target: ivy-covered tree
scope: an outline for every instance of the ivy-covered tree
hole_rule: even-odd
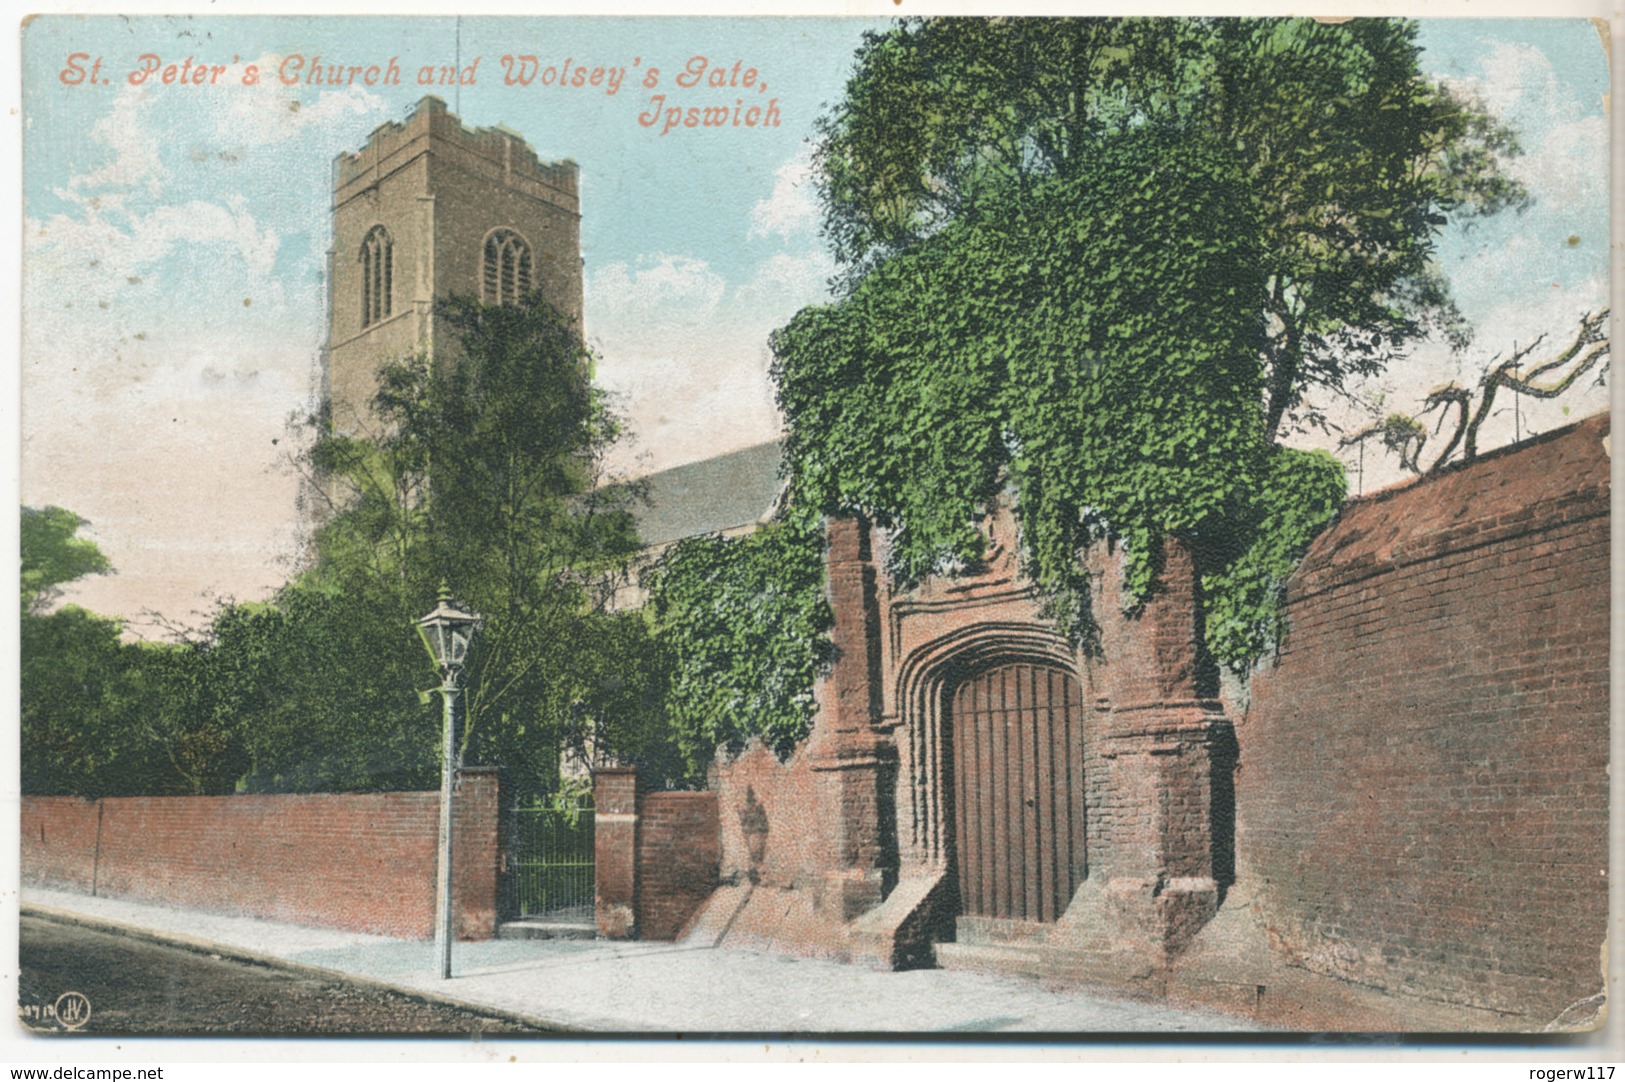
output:
[[[911,250],[948,224],[1000,218],[1042,190],[1045,178],[1080,177],[1111,142],[1128,130],[1151,129],[1232,155],[1245,182],[1259,241],[1253,305],[1268,317],[1260,346],[1265,382],[1264,434],[1271,440],[1313,387],[1339,390],[1351,376],[1377,373],[1430,328],[1460,338],[1465,332],[1445,284],[1429,264],[1439,231],[1448,219],[1524,206],[1528,194],[1500,166],[1520,150],[1512,133],[1482,108],[1420,72],[1416,23],[1377,18],[1327,24],[1308,19],[936,19],[912,19],[866,38],[842,101],[822,120],[816,159],[827,235],[852,287],[887,257]]]
[[[1105,529],[1125,545],[1129,596],[1143,600],[1153,587],[1161,538],[1178,535],[1198,545],[1209,580],[1209,643],[1231,662],[1266,636],[1272,612],[1258,595],[1258,579],[1284,575],[1278,553],[1300,548],[1334,511],[1343,493],[1343,471],[1331,457],[1279,449],[1267,441],[1259,344],[1265,333],[1256,297],[1265,273],[1257,254],[1262,242],[1242,160],[1148,127],[1101,140],[1088,164],[1071,176],[1044,178],[1003,213],[952,222],[872,270],[842,302],[805,310],[773,338],[779,399],[788,423],[787,456],[797,497],[827,512],[862,512],[888,530],[893,574],[904,580],[976,564],[982,553],[977,512],[1013,486],[1028,565],[1062,628],[1086,642],[1092,628],[1077,550]]]
[[[1380,370],[1429,329],[1462,341],[1466,331],[1429,259],[1446,220],[1523,206],[1527,194],[1501,167],[1519,149],[1509,129],[1420,72],[1415,24],[1393,20],[911,19],[866,38],[844,97],[823,120],[815,157],[826,235],[845,270],[837,304],[803,312],[774,338],[779,396],[789,424],[788,461],[797,497],[826,512],[864,512],[889,529],[894,570],[905,578],[975,563],[981,553],[974,513],[1008,487],[1014,492],[1026,558],[1060,624],[1086,640],[1088,594],[1074,554],[1088,538],[1106,532],[1125,546],[1130,599],[1153,590],[1161,537],[1181,536],[1198,549],[1209,647],[1222,660],[1242,666],[1278,636],[1278,592],[1309,539],[1334,515],[1346,483],[1335,460],[1276,446],[1287,427],[1314,419],[1304,396]]]

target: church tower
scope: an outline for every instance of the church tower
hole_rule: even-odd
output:
[[[358,152],[339,155],[334,168],[333,237],[328,256],[329,327],[322,388],[339,432],[353,432],[368,411],[380,365],[422,349],[444,353],[447,343],[437,341],[433,302],[454,293],[502,304],[534,289],[579,326],[583,311],[578,168],[573,161],[541,162],[523,138],[501,127],[469,129],[437,97],[424,97],[406,122],[381,124]]]

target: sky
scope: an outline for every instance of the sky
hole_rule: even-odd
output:
[[[600,355],[598,379],[621,397],[636,440],[617,454],[620,470],[644,473],[776,437],[766,335],[805,305],[822,301],[834,266],[821,239],[807,159],[814,121],[840,94],[868,19],[45,17],[29,22],[22,39],[22,502],[75,510],[118,571],[74,586],[68,599],[150,630],[150,611],[184,623],[218,597],[262,598],[290,576],[300,541],[286,419],[311,401],[325,329],[324,271],[333,157],[360,147],[377,124],[406,117],[423,93],[436,92],[471,126],[503,125],[523,135],[544,159],[573,158],[581,168],[587,338]],[[1478,337],[1463,356],[1431,343],[1359,392],[1377,409],[1414,409],[1428,388],[1452,378],[1469,384],[1496,353],[1546,332],[1553,344],[1608,298],[1607,61],[1591,23],[1574,19],[1425,22],[1422,69],[1475,95],[1518,128],[1526,153],[1511,166],[1536,197],[1532,210],[1446,231],[1438,256]],[[1607,407],[1606,390],[1493,417],[1481,443],[1494,445]],[[774,106],[779,124],[665,131],[663,108],[714,103]],[[510,85],[505,77],[530,55],[540,69],[605,67],[600,86]],[[310,66],[356,68],[357,85],[283,84],[295,57]],[[1398,476],[1369,450],[1350,483],[1367,491]],[[418,86],[420,68],[472,70],[469,85]],[[365,69],[396,61],[401,84],[365,86]],[[203,86],[163,75],[188,60],[208,65]],[[676,76],[704,60],[699,86],[683,89]]]

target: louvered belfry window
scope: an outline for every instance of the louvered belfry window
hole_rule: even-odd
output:
[[[392,241],[387,230],[379,224],[368,232],[361,249],[362,276],[362,326],[367,327],[391,315],[392,273]]]
[[[497,229],[488,236],[485,243],[483,269],[483,299],[486,304],[516,304],[520,298],[532,289],[532,259],[529,246],[516,232],[506,229]]]

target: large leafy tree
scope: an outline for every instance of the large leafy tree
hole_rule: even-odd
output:
[[[638,547],[630,509],[636,490],[602,484],[602,457],[619,432],[605,398],[590,382],[591,360],[574,326],[537,296],[515,305],[489,307],[454,297],[436,313],[448,336],[437,359],[410,357],[382,368],[371,431],[346,435],[324,430],[305,459],[313,474],[307,495],[330,505],[314,540],[315,563],[278,607],[326,620],[323,642],[304,641],[306,651],[345,665],[345,646],[365,637],[353,679],[342,693],[367,732],[397,735],[373,749],[391,776],[416,777],[432,762],[435,713],[419,703],[415,690],[434,681],[410,626],[430,606],[441,582],[486,619],[466,680],[463,758],[505,766],[521,790],[544,792],[556,783],[561,745],[592,729],[592,716],[610,703],[648,700],[649,690],[628,685],[658,679],[658,669],[628,655],[628,665],[614,672],[594,661],[605,640],[636,653],[623,626],[594,607],[594,584]]]
[[[805,310],[773,337],[780,402],[789,423],[787,453],[798,497],[825,511],[863,512],[888,529],[891,570],[903,580],[974,565],[983,553],[978,514],[1008,486],[1014,490],[1027,562],[1061,627],[1086,642],[1092,633],[1087,580],[1076,561],[1078,548],[1106,529],[1126,547],[1129,596],[1143,600],[1154,587],[1161,538],[1180,535],[1201,548],[1213,598],[1209,640],[1227,661],[1268,634],[1273,616],[1258,580],[1280,572],[1277,551],[1301,546],[1334,510],[1343,492],[1342,472],[1333,459],[1275,448],[1264,438],[1257,225],[1244,170],[1235,155],[1143,127],[1105,139],[1076,176],[1044,178],[1003,211],[952,222],[876,267],[839,304]]]
[[[949,223],[999,218],[1040,191],[1044,178],[1081,176],[1116,136],[1145,127],[1234,155],[1254,210],[1259,242],[1253,304],[1268,317],[1260,344],[1265,383],[1264,434],[1272,440],[1313,388],[1341,389],[1350,376],[1379,371],[1417,337],[1434,328],[1459,338],[1464,332],[1445,284],[1429,265],[1438,231],[1449,218],[1490,213],[1524,204],[1527,193],[1499,167],[1519,149],[1511,132],[1475,104],[1427,78],[1419,70],[1415,23],[1360,19],[1331,26],[1306,19],[1002,19],[914,19],[866,39],[844,97],[823,120],[816,160],[829,238],[852,286],[887,257],[911,250]]]
[[[1461,341],[1466,333],[1430,257],[1446,221],[1523,205],[1527,195],[1501,168],[1518,147],[1508,128],[1420,72],[1415,24],[1395,21],[1075,19],[912,19],[866,38],[844,97],[823,120],[815,158],[828,238],[844,268],[838,304],[803,312],[774,338],[780,399],[790,425],[788,457],[799,496],[826,511],[864,511],[891,529],[894,566],[904,577],[973,563],[981,554],[974,514],[1007,485],[1016,499],[1025,557],[1062,625],[1087,638],[1087,585],[1075,566],[1076,546],[1103,530],[1127,547],[1129,598],[1154,590],[1159,538],[1175,534],[1198,546],[1210,648],[1239,666],[1278,635],[1278,590],[1307,541],[1335,513],[1345,482],[1335,460],[1278,447],[1285,429],[1316,420],[1310,396],[1380,370],[1431,329]]]
[[[22,790],[27,793],[95,796],[139,792],[184,792],[189,787],[153,734],[157,700],[147,694],[152,684],[143,664],[157,656],[138,644],[123,642],[121,623],[69,604],[48,612],[64,586],[87,575],[110,573],[113,567],[92,540],[77,536],[85,521],[73,512],[58,507],[23,508],[20,514],[20,750]]]

